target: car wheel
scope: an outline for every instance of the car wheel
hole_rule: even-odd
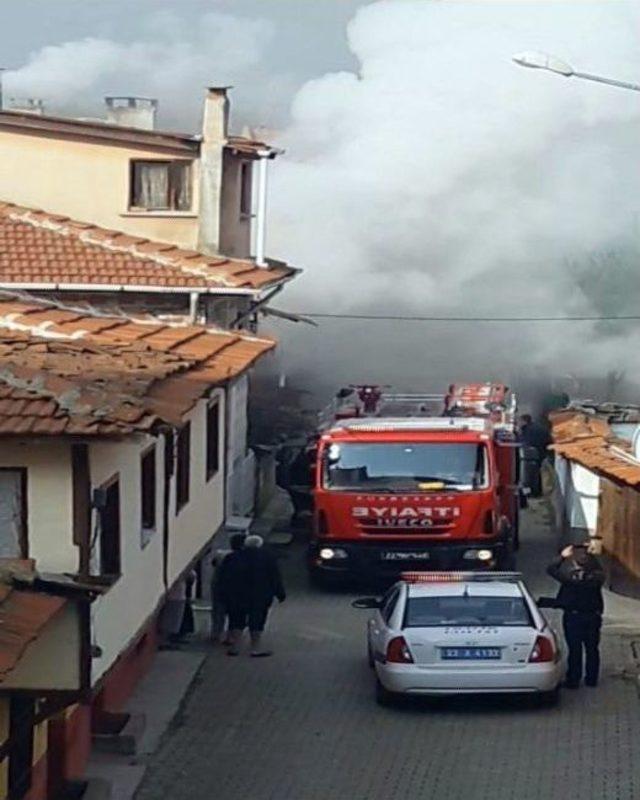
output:
[[[544,692],[539,695],[539,705],[544,708],[552,708],[558,705],[560,700],[560,687],[558,686],[553,690],[546,692]]]
[[[376,702],[381,706],[385,707],[389,707],[393,705],[395,701],[395,695],[384,687],[378,678],[376,678],[375,693]]]

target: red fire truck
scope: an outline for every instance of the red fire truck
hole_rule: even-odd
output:
[[[512,567],[513,551],[518,547],[519,462],[515,428],[515,398],[500,384],[451,385],[445,395],[393,395],[376,386],[357,386],[341,391],[319,434],[313,493],[313,534],[309,552],[311,576],[318,579],[351,576],[391,578],[408,569],[485,569]]]

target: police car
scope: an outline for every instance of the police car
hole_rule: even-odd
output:
[[[404,574],[382,599],[364,598],[354,601],[354,607],[376,609],[367,627],[368,659],[376,674],[376,696],[379,703],[387,704],[399,695],[442,695],[496,693],[534,693],[547,705],[557,701],[564,670],[562,655],[557,638],[526,587],[519,573],[414,572]]]

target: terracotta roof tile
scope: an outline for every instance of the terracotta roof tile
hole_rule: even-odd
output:
[[[161,423],[179,424],[198,399],[206,395],[212,386],[224,382],[250,368],[259,357],[276,346],[274,340],[253,338],[244,334],[209,329],[201,326],[137,322],[127,318],[79,314],[71,315],[66,321],[48,324],[48,314],[61,321],[60,309],[41,301],[19,303],[0,294],[0,435],[57,435],[61,434],[126,435],[136,431],[146,431]]]
[[[47,624],[65,605],[67,601],[63,598],[29,591],[18,591],[3,585],[0,594],[0,618],[2,623],[0,627],[0,687],[5,677],[15,668],[28,645],[37,638]]]
[[[606,420],[580,411],[568,410],[551,414],[550,418],[554,443],[551,448],[564,458],[577,463],[602,476],[616,482],[640,488],[640,463],[633,458],[626,444],[615,439]]]
[[[119,285],[190,290],[229,289],[258,290],[271,284],[276,284],[293,276],[296,270],[275,261],[269,268],[259,268],[251,261],[207,255],[166,243],[157,242],[71,220],[66,217],[0,202],[0,285],[4,286],[48,283],[63,289],[76,285],[109,286]]]

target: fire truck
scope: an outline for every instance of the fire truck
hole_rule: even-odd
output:
[[[323,582],[341,577],[394,578],[403,570],[435,570],[512,568],[513,554],[518,546],[518,517],[520,505],[518,444],[515,431],[516,399],[502,384],[457,384],[441,395],[389,394],[384,387],[369,385],[352,386],[339,392],[331,408],[322,415],[313,480],[313,532],[309,552],[311,577]]]

